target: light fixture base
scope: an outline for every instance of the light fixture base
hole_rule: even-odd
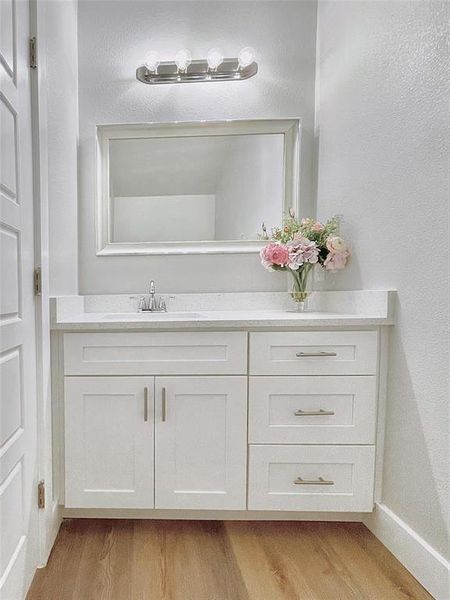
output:
[[[214,70],[210,69],[206,60],[193,60],[186,70],[182,72],[179,71],[175,62],[160,62],[156,73],[151,71],[144,65],[137,68],[136,73],[136,78],[141,82],[149,85],[162,84],[168,84],[221,81],[240,81],[248,79],[254,76],[258,71],[258,66],[256,61],[245,67],[240,68],[238,58],[227,58]]]

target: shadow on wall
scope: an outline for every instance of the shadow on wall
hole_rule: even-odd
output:
[[[437,474],[433,468],[431,460],[431,450],[428,446],[424,431],[430,429],[423,424],[424,416],[439,421],[446,416],[441,414],[435,402],[430,399],[428,406],[434,413],[423,414],[426,409],[426,399],[419,397],[425,392],[433,398],[433,377],[431,373],[426,390],[415,390],[411,374],[416,368],[410,363],[421,358],[409,354],[409,361],[402,341],[405,337],[402,310],[401,295],[399,295],[396,308],[396,325],[391,329],[389,347],[389,366],[386,414],[386,428],[382,502],[387,504],[389,508],[426,540],[430,539],[430,532],[434,532],[434,548],[449,560],[446,509],[444,501],[440,502],[437,481]],[[412,458],[419,469],[421,477],[403,477],[404,487],[397,485],[399,473],[408,473]],[[446,469],[448,452],[445,439],[442,439],[442,471]],[[426,507],[416,501],[422,497],[424,488],[428,490]],[[392,429],[392,423],[403,423],[401,428]],[[435,465],[440,463],[436,459],[436,447],[433,451]],[[386,490],[391,490],[390,495],[386,498]],[[395,461],[386,459],[395,456]],[[417,527],[420,522],[422,530]],[[418,409],[422,406],[422,414]],[[426,352],[425,345],[422,352]]]

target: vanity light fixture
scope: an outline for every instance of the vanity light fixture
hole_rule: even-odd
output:
[[[255,59],[255,51],[250,47],[245,47],[240,52],[237,58],[224,58],[222,51],[216,47],[209,51],[206,60],[192,60],[191,53],[185,49],[176,53],[174,61],[160,62],[158,54],[154,51],[150,52],[144,64],[138,67],[136,71],[136,78],[144,84],[161,84],[218,81],[233,81],[244,80],[254,76],[258,70],[258,65]]]

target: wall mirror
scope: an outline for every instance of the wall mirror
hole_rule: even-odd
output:
[[[258,252],[262,244],[258,237],[263,222],[269,229],[280,223],[283,216],[292,207],[297,213],[299,190],[299,165],[300,123],[297,119],[155,124],[115,125],[97,126],[98,155],[98,200],[97,255],[227,253]]]

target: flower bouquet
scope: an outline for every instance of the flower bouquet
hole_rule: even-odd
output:
[[[273,229],[269,237],[265,226],[263,223],[261,239],[270,241],[260,252],[262,265],[268,270],[285,271],[291,274],[293,281],[292,297],[297,304],[297,311],[305,310],[306,302],[310,292],[309,283],[309,277],[315,264],[319,264],[323,268],[330,271],[337,271],[343,269],[346,265],[350,255],[349,245],[338,235],[339,229],[339,217],[334,217],[324,224],[311,218],[297,220],[292,210],[284,221],[283,226]]]

